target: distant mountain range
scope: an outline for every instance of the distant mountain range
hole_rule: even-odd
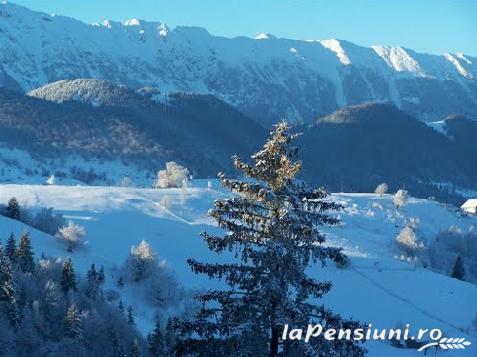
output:
[[[472,117],[477,116],[477,59],[463,54],[446,54],[441,56],[417,53],[407,48],[382,46],[364,47],[340,40],[303,41],[276,38],[271,35],[263,34],[254,39],[243,37],[230,39],[210,35],[205,29],[181,26],[171,29],[164,24],[132,20],[123,24],[109,21],[99,24],[89,25],[70,18],[31,11],[23,7],[4,2],[0,4],[0,86],[5,89],[27,92],[43,85],[63,79],[91,78],[108,80],[113,83],[126,85],[135,90],[145,87],[153,87],[164,93],[180,91],[214,95],[266,127],[283,118],[299,123],[309,123],[342,107],[369,102],[389,103],[424,121],[438,121],[454,113]]]

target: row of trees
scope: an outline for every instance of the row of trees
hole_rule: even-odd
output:
[[[408,191],[407,191],[403,189],[399,189],[394,195],[393,198],[393,202],[398,210],[400,206],[401,207],[406,205],[408,200]],[[382,196],[387,193],[389,188],[387,184],[386,183],[382,183],[377,186],[375,190],[375,194]]]
[[[83,245],[86,234],[84,227],[71,221],[66,222],[61,214],[54,214],[52,208],[48,208],[42,207],[34,216],[28,209],[21,207],[16,198],[11,198],[8,202],[6,206],[0,209],[1,214],[11,219],[18,220],[31,226],[41,231],[55,236],[60,240],[65,243],[67,250],[71,253],[74,249]]]
[[[150,356],[155,357],[172,356],[175,348],[175,337],[170,321],[165,327],[158,322],[146,339],[136,329],[134,309],[130,306],[125,308],[121,299],[104,288],[106,276],[102,265],[98,270],[93,263],[84,278],[76,274],[72,259],[68,258],[63,262],[43,256],[37,261],[34,256],[29,233],[24,232],[18,244],[13,234],[9,236],[4,245],[0,244],[0,356],[44,356],[61,357],[66,355],[79,356],[98,356],[131,357]]]

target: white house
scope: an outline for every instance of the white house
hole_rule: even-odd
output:
[[[462,210],[468,213],[473,214],[477,214],[477,199],[469,199],[461,206]]]

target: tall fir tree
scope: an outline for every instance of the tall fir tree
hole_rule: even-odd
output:
[[[129,325],[133,325],[135,324],[134,315],[133,309],[131,305],[129,305],[127,311],[127,315],[128,323]]]
[[[124,310],[125,311],[123,302],[120,298],[118,305],[118,310],[122,313],[120,314],[124,314]]]
[[[35,267],[34,256],[30,236],[29,232],[25,232],[22,236],[16,254],[16,261],[20,268],[23,273],[33,273]]]
[[[72,304],[68,309],[64,319],[66,334],[68,337],[76,339],[81,339],[83,333],[81,325],[82,321],[81,315],[77,308],[76,304]]]
[[[149,351],[152,356],[153,357],[161,357],[165,355],[165,345],[164,336],[162,332],[161,327],[159,322],[156,322],[154,330],[148,335],[148,339]]]
[[[86,289],[85,293],[90,299],[95,300],[96,300],[98,293],[99,288],[98,279],[98,272],[96,271],[95,264],[92,264],[91,268],[89,269],[87,273],[86,284]]]
[[[459,255],[456,260],[451,274],[451,277],[454,278],[461,280],[463,280],[465,276],[465,270],[463,258]]]
[[[15,279],[14,275],[11,261],[2,254],[0,257],[0,309],[5,315],[12,326],[12,327],[16,327],[19,321],[19,314],[16,294],[15,285]]]
[[[12,198],[8,201],[6,209],[5,210],[5,216],[12,219],[19,220],[20,220],[21,216],[20,206],[16,198]]]
[[[17,246],[14,234],[12,233],[11,233],[7,241],[4,254],[10,261],[10,262],[14,263],[15,261],[17,250]]]
[[[290,134],[287,123],[279,123],[261,151],[252,156],[253,167],[234,156],[234,166],[250,179],[242,181],[225,178],[224,174],[219,174],[222,185],[235,195],[230,198],[217,200],[209,213],[227,233],[223,236],[215,236],[204,232],[202,236],[210,250],[220,254],[226,251],[235,252],[238,262],[217,264],[199,262],[193,259],[187,260],[194,273],[222,280],[228,285],[228,289],[207,291],[196,298],[204,305],[192,320],[175,319],[174,326],[181,335],[176,349],[180,355],[215,356],[244,356],[267,355],[275,357],[284,351],[292,351],[295,356],[362,356],[366,351],[353,341],[330,341],[317,337],[312,343],[281,341],[280,337],[286,324],[293,328],[305,328],[310,324],[318,323],[329,328],[357,328],[361,324],[344,319],[315,302],[331,289],[331,282],[320,282],[307,275],[307,269],[313,263],[324,264],[329,260],[345,266],[347,259],[340,249],[323,246],[326,237],[316,227],[323,225],[335,226],[339,221],[328,212],[340,210],[341,206],[332,201],[325,189],[310,189],[295,177],[301,169],[301,162],[295,160],[298,150],[290,145],[297,136]]]
[[[60,281],[61,288],[64,294],[66,294],[71,290],[76,290],[76,278],[71,258],[68,258],[63,265],[62,278],[61,283]]]
[[[126,357],[126,353],[125,350],[124,345],[121,340],[120,336],[117,330],[113,327],[110,330],[111,336],[110,340],[111,342],[112,352],[112,356],[115,357]]]
[[[105,277],[104,266],[101,266],[97,276],[97,281],[99,285],[103,285],[105,281]]]

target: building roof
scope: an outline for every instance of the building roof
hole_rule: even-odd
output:
[[[462,208],[472,208],[477,207],[477,199],[470,199],[466,201],[461,207]]]

